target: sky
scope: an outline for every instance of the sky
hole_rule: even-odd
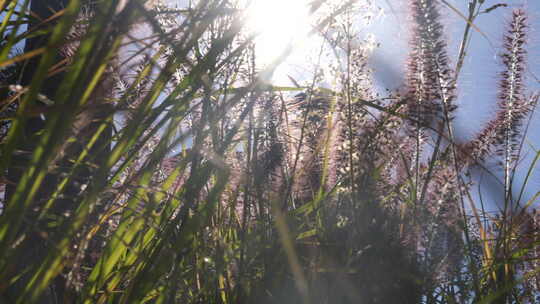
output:
[[[482,14],[477,17],[475,24],[479,31],[473,29],[467,55],[457,83],[458,107],[454,124],[457,141],[465,141],[474,137],[493,116],[497,109],[497,87],[502,66],[500,57],[503,34],[512,14],[512,9],[523,8],[529,14],[528,45],[528,66],[527,81],[528,93],[540,91],[540,48],[540,0],[523,0],[495,1],[485,0],[483,10],[499,3],[505,3],[508,7],[500,7],[486,14]],[[378,47],[374,49],[368,64],[373,70],[373,80],[381,96],[385,96],[385,89],[394,89],[402,87],[405,73],[405,64],[407,57],[410,25],[407,1],[385,0],[372,0],[375,6],[372,23],[362,27],[359,33],[360,39],[373,38]],[[445,31],[445,37],[448,44],[448,53],[451,65],[455,66],[456,60],[466,23],[464,19],[446,5],[440,4],[439,10]],[[292,85],[287,76],[292,74],[296,80],[308,81],[312,74],[305,72],[306,55],[304,49],[309,48],[305,44],[298,46],[289,59],[278,70],[274,76],[274,82],[278,85]],[[525,145],[524,157],[520,162],[520,168],[516,178],[516,185],[522,185],[525,175],[540,145],[540,110],[538,108],[531,122]],[[495,211],[502,200],[502,187],[486,175],[476,177],[482,179],[481,186],[482,194],[486,201],[497,202],[488,206],[488,210]],[[537,167],[526,187],[526,197],[532,197],[540,188],[540,167]],[[464,15],[468,15],[467,0],[446,0]],[[492,168],[497,175],[502,176],[502,170],[495,170],[494,163],[488,161],[488,167]],[[478,190],[474,196],[478,198]]]
[[[498,3],[505,3],[508,7],[502,7],[481,15],[476,20],[475,24],[482,34],[475,30],[471,31],[471,41],[458,84],[458,110],[454,124],[457,138],[461,140],[471,139],[488,122],[495,112],[498,76],[501,69],[500,58],[502,39],[505,27],[509,22],[512,9],[523,8],[529,15],[528,68],[528,92],[540,91],[540,60],[540,0],[512,0],[500,1],[486,0],[483,8],[487,8]],[[299,81],[308,81],[311,76],[305,62],[312,62],[317,53],[312,51],[320,44],[320,40],[302,38],[310,28],[306,23],[308,13],[303,5],[308,0],[254,0],[257,4],[252,17],[248,21],[251,27],[263,32],[259,46],[260,61],[264,64],[270,62],[273,56],[277,56],[290,41],[295,42],[294,51],[275,73],[273,80],[276,85],[292,86],[289,75]],[[395,89],[402,86],[407,55],[410,23],[406,0],[370,0],[374,4],[372,13],[373,17],[369,25],[360,19],[356,22],[363,24],[359,33],[361,39],[373,39],[378,46],[374,49],[368,65],[373,69],[373,80],[381,96],[385,96],[385,89]],[[465,26],[463,18],[444,5],[440,5],[441,20],[445,28],[450,63],[454,66]],[[537,110],[529,129],[526,145],[534,148],[527,149],[519,171],[517,184],[520,184],[535,154],[533,149],[540,149],[540,110]],[[528,184],[527,193],[529,197],[540,189],[540,169],[536,169],[532,179]],[[468,0],[446,0],[466,16]],[[496,193],[491,186],[495,184],[486,177],[482,183],[485,187],[485,195]],[[174,0],[182,6],[186,0]],[[265,34],[264,31],[274,31]],[[325,64],[324,56],[321,62]]]

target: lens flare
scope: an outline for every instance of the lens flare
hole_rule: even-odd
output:
[[[304,43],[310,30],[310,16],[308,7],[306,1],[300,0],[253,0],[248,9],[247,25],[248,30],[257,34],[256,43],[256,54],[258,63],[262,65],[266,65],[272,62],[276,59],[290,46],[294,48],[298,45]]]

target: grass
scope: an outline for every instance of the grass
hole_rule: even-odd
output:
[[[381,98],[374,93],[368,62],[369,52],[359,41],[354,25],[358,4],[323,2],[312,15],[317,22],[312,33],[326,38],[313,65],[320,70],[323,53],[329,48],[341,63],[333,69],[333,89],[321,88],[321,74],[293,87],[275,87],[263,81],[289,53],[285,51],[275,63],[263,69],[257,66],[254,38],[243,29],[244,9],[240,4],[224,0],[194,2],[179,10],[138,0],[85,2],[74,0],[45,9],[42,2],[0,0],[2,41],[0,45],[1,169],[5,195],[0,221],[0,302],[10,303],[534,303],[538,297],[538,216],[533,210],[538,194],[526,202],[523,194],[540,153],[531,164],[523,184],[516,186],[514,176],[523,153],[526,134],[539,94],[528,91],[523,82],[526,64],[527,11],[514,10],[503,39],[496,115],[470,142],[456,143],[453,122],[459,97],[455,85],[466,56],[466,48],[479,13],[494,10],[474,0],[467,15],[461,14],[466,28],[458,58],[448,57],[439,10],[455,8],[429,1],[410,0],[411,38],[405,86]],[[484,211],[482,198],[473,196],[477,172],[491,172],[488,163],[500,159],[504,205],[495,216]],[[133,35],[144,24],[146,37]],[[325,35],[333,29],[341,35]]]

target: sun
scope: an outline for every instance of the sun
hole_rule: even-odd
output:
[[[278,58],[289,46],[293,48],[305,42],[311,29],[310,24],[310,15],[308,6],[306,0],[252,0],[247,11],[248,13],[246,25],[248,31],[256,33],[255,48],[257,63],[263,66],[271,63]]]

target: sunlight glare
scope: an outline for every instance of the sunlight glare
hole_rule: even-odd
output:
[[[249,30],[258,34],[256,41],[256,55],[258,64],[265,65],[269,64],[280,56],[286,49],[289,45],[294,48],[305,41],[310,30],[310,18],[309,9],[305,0],[253,0],[248,10],[247,27]]]

